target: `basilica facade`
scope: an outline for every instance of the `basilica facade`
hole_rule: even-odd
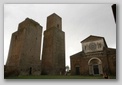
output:
[[[70,55],[71,71],[71,75],[103,75],[101,74],[105,73],[113,75],[116,75],[116,49],[110,48],[108,48],[108,47],[104,38],[104,37],[97,36],[91,35],[85,39],[82,42],[81,40],[82,47],[82,51],[79,52],[71,56]]]

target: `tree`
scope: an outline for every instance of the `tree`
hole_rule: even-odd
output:
[[[66,66],[66,72],[69,72],[69,66]]]

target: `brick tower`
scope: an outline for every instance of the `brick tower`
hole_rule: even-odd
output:
[[[27,18],[24,21],[19,24],[18,31],[14,32],[12,35],[10,47],[7,61],[6,66],[6,70],[8,73],[15,74],[13,73],[18,72],[19,75],[40,75],[41,71],[40,65],[41,67],[40,60],[41,41],[42,35],[42,28],[38,23],[31,19]]]
[[[47,17],[47,23],[46,30],[44,32],[44,40],[43,45],[42,60],[42,74],[52,75],[56,75],[63,74],[65,70],[65,34],[62,30],[62,18],[57,15],[58,14],[53,13],[53,14]]]

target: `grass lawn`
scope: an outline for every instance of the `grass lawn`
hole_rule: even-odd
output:
[[[49,76],[45,75],[42,75],[38,76],[22,76],[8,77],[4,79],[105,79],[101,76],[51,76],[47,75]],[[109,76],[109,79],[116,79],[116,76]]]

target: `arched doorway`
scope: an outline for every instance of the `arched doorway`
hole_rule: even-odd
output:
[[[98,64],[94,64],[96,65],[93,65],[93,73],[95,74],[99,74],[99,68]]]
[[[103,73],[102,67],[102,63],[100,59],[96,57],[91,58],[88,62],[89,68],[89,74],[92,75],[99,75]]]
[[[75,67],[75,75],[80,75],[80,67],[81,66],[77,65]]]

